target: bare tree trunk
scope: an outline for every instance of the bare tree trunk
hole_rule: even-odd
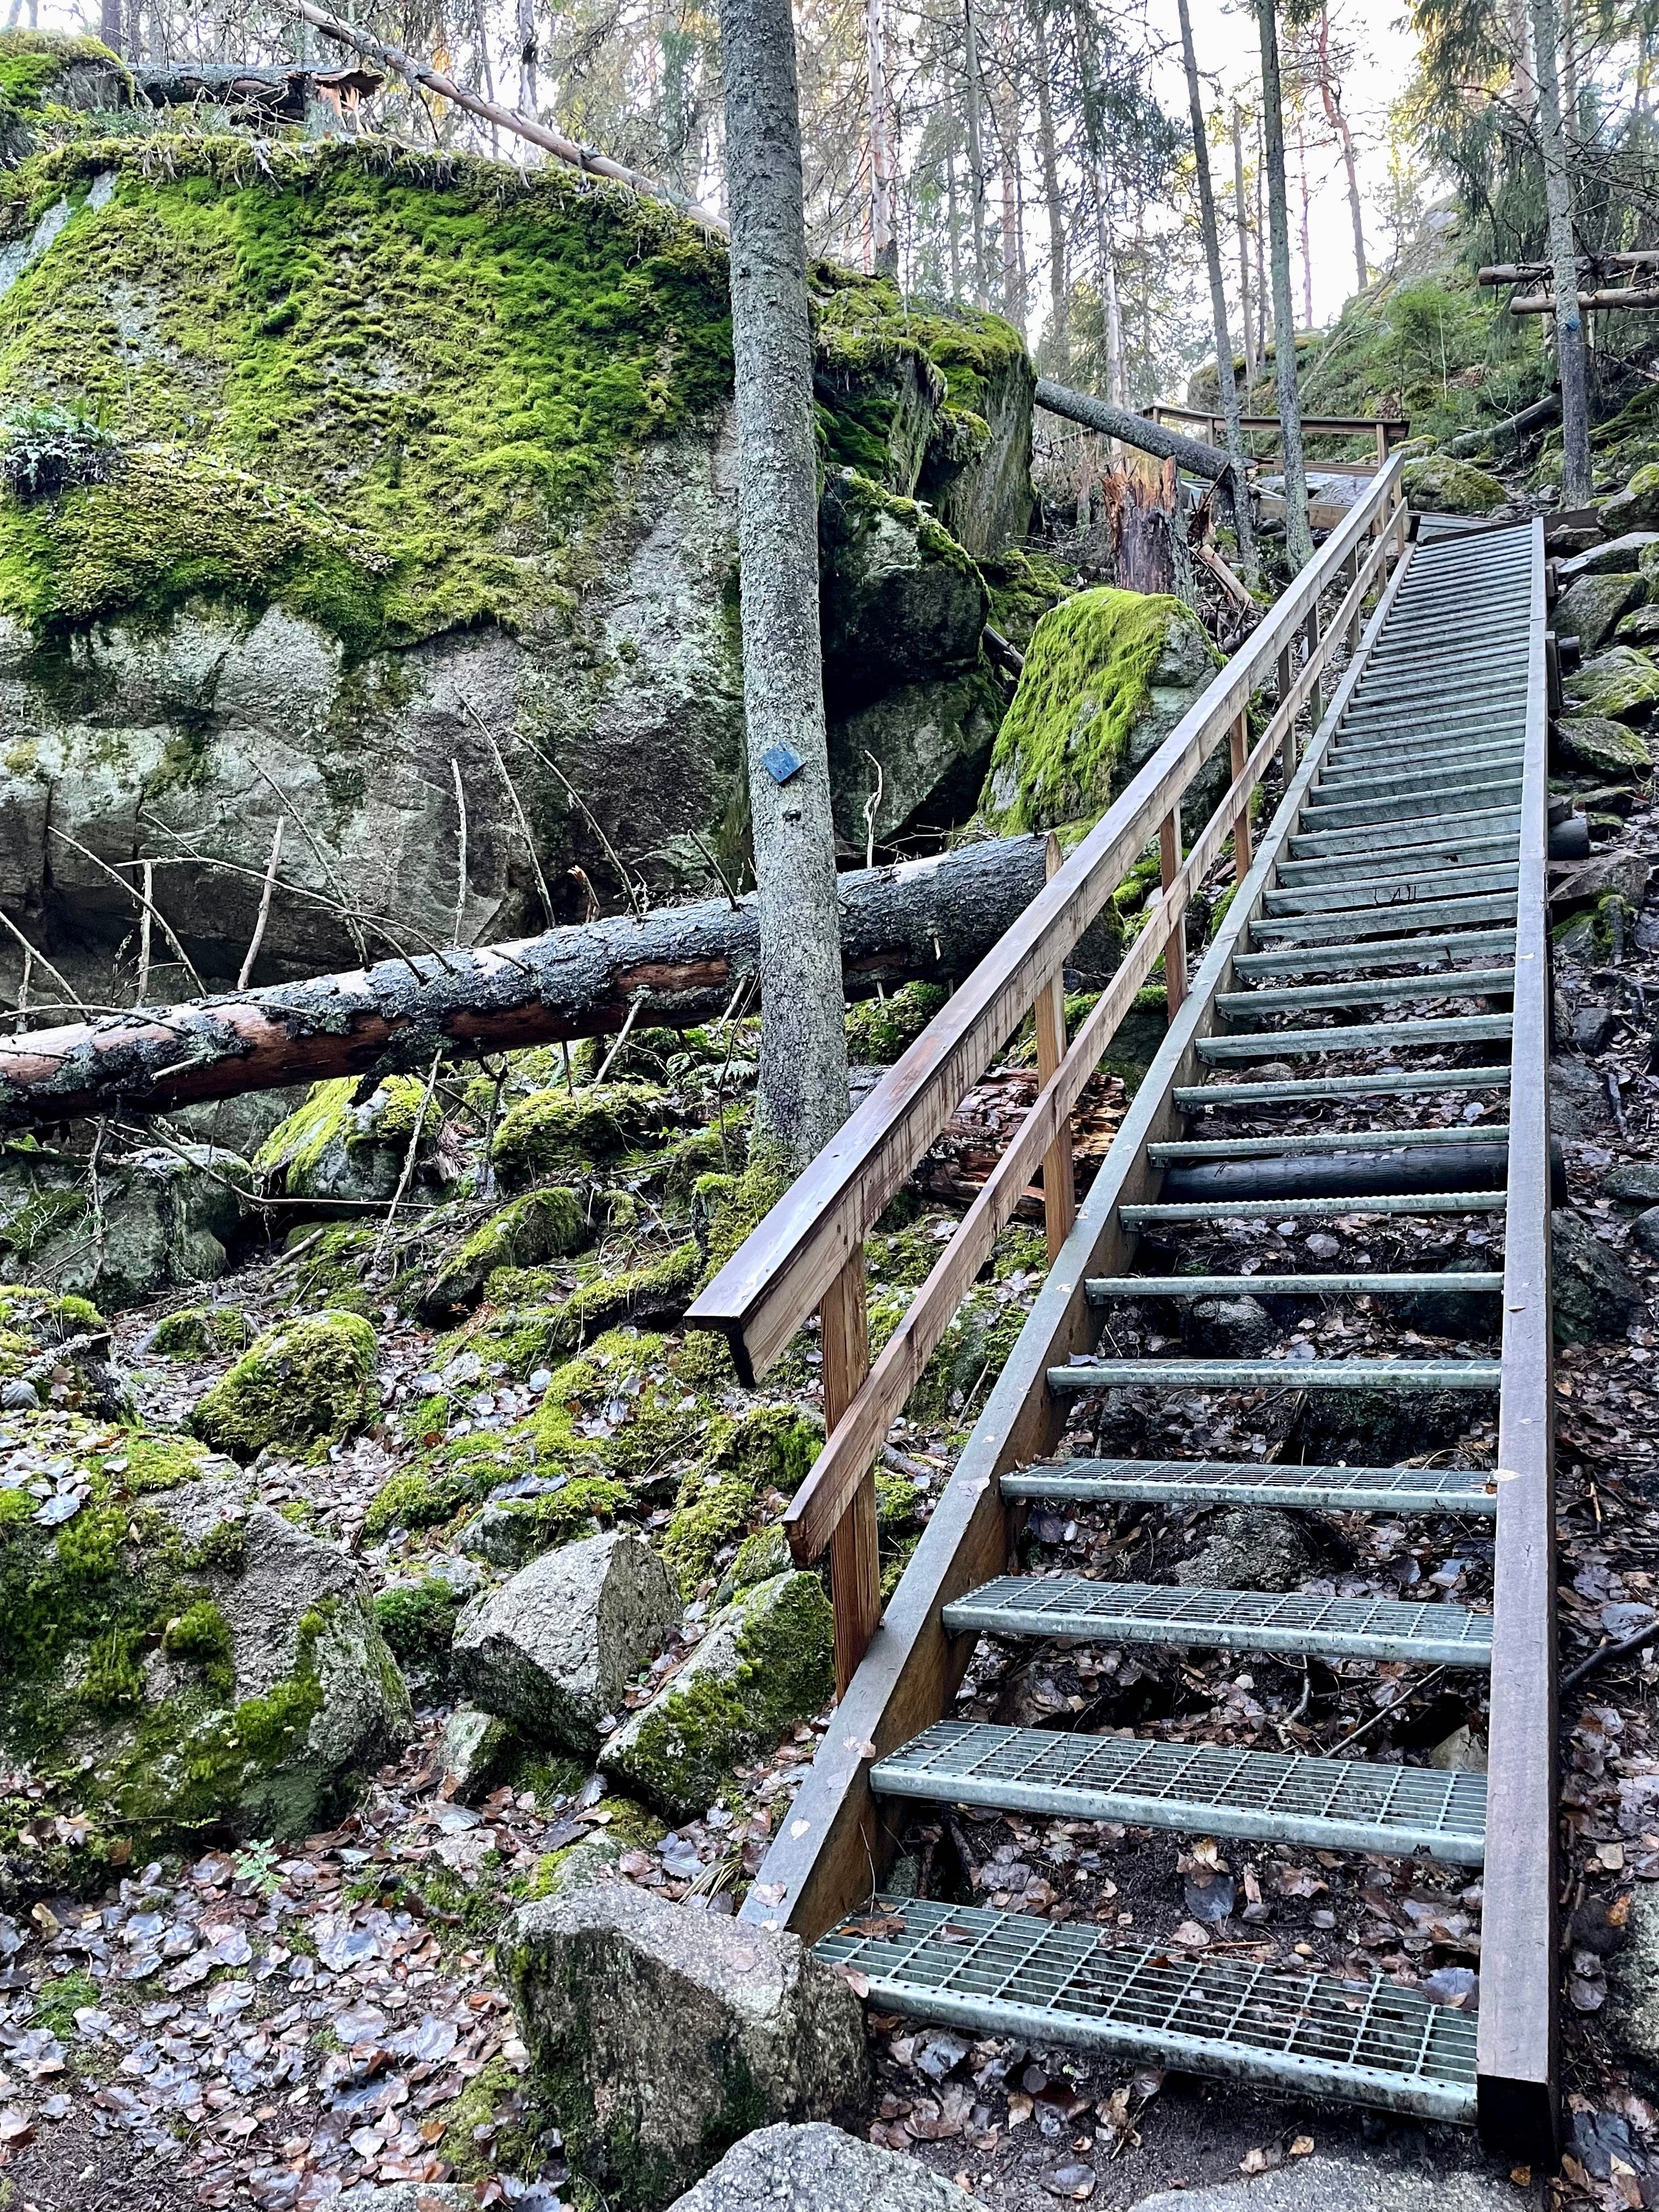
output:
[[[1122,323],[1115,258],[1115,244],[1110,209],[1109,177],[1103,157],[1097,164],[1096,195],[1107,351],[1107,393],[1114,405],[1125,405]]]
[[[1328,125],[1339,143],[1343,161],[1352,232],[1358,289],[1363,291],[1368,283],[1368,266],[1364,244],[1362,206],[1352,134],[1341,105],[1340,83],[1336,81],[1330,50],[1330,25],[1328,7],[1322,7],[1316,33],[1319,90]]]
[[[721,0],[720,31],[731,228],[730,277],[739,471],[739,562],[746,738],[762,941],[763,1032],[755,1114],[756,1139],[802,1168],[826,1145],[848,1114],[842,985],[822,673],[814,406],[795,43],[789,0]]]
[[[1241,315],[1247,386],[1254,387],[1258,372],[1258,360],[1252,311],[1249,267],[1249,243],[1251,227],[1246,197],[1240,112],[1236,100],[1232,106],[1231,123],[1234,167],[1235,212],[1238,244]]]
[[[1535,106],[1538,88],[1529,55],[1528,37],[1528,0],[1506,0],[1506,21],[1511,59],[1514,102],[1522,122],[1530,119]]]
[[[951,112],[951,129],[946,157],[947,216],[951,301],[959,301],[963,295],[960,213],[956,170],[956,118],[953,108]]]
[[[1562,503],[1568,509],[1588,504],[1592,490],[1584,337],[1579,303],[1571,186],[1557,60],[1561,25],[1554,0],[1531,0],[1534,65],[1537,81],[1539,133],[1545,171],[1563,428]]]
[[[1069,378],[1068,297],[1065,218],[1059,175],[1045,17],[1046,0],[1035,0],[1032,15],[1039,151],[1049,235],[1051,308],[1048,349],[1053,364],[1052,374],[1062,383]]]
[[[871,191],[871,234],[873,269],[878,275],[896,275],[898,257],[895,211],[893,131],[887,69],[884,0],[866,0],[866,62],[869,112]]]
[[[1193,134],[1202,236],[1210,292],[1219,392],[1224,419],[1227,449],[1233,469],[1233,514],[1242,562],[1252,580],[1255,562],[1248,492],[1248,461],[1242,428],[1232,344],[1228,324],[1217,211],[1210,167],[1206,131],[1188,0],[1178,0],[1178,14]]]
[[[517,106],[525,115],[533,118],[537,112],[538,95],[538,44],[534,14],[534,0],[516,0],[515,28],[519,54],[519,88]]]
[[[1310,198],[1304,120],[1299,111],[1297,119],[1299,169],[1300,238],[1304,290],[1304,328],[1312,329],[1314,321],[1310,242]]]
[[[1287,548],[1292,568],[1299,571],[1312,556],[1296,355],[1280,73],[1274,0],[1253,0],[1257,17],[1262,62],[1265,154],[1270,231],[1276,380],[1281,434]],[[1549,5],[1549,0],[1534,0],[1534,5]]]
[[[975,301],[982,308],[988,305],[989,290],[986,242],[986,174],[982,123],[982,84],[975,0],[964,0],[966,114],[969,172]]]

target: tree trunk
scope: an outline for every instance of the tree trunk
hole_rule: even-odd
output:
[[[1508,40],[1510,50],[1514,103],[1522,122],[1529,121],[1534,110],[1538,88],[1528,52],[1528,0],[1505,0]]]
[[[1297,122],[1298,146],[1300,216],[1300,244],[1303,271],[1304,301],[1303,328],[1312,329],[1314,321],[1310,241],[1310,191],[1308,173],[1304,127],[1302,117],[1298,112]]]
[[[1247,580],[1255,581],[1255,558],[1249,504],[1247,462],[1225,301],[1218,217],[1210,167],[1206,131],[1188,0],[1178,0],[1178,12],[1194,143],[1202,236],[1209,285],[1219,391],[1225,423],[1227,449],[1233,469],[1233,514],[1240,555]]]
[[[1091,395],[1079,393],[1040,376],[1035,388],[1036,404],[1109,439],[1119,439],[1160,459],[1171,458],[1186,471],[1215,482],[1229,476],[1232,466],[1228,455],[1219,449]]]
[[[1115,242],[1109,196],[1109,174],[1103,155],[1097,164],[1097,203],[1105,320],[1108,396],[1115,405],[1123,406],[1125,395],[1121,309],[1118,287]]]
[[[1065,214],[1059,177],[1049,59],[1045,21],[1046,0],[1034,0],[1032,20],[1039,152],[1049,237],[1051,309],[1048,349],[1054,375],[1064,382],[1070,374]]]
[[[956,118],[953,109],[950,115],[950,130],[946,157],[947,220],[951,301],[959,302],[962,297],[961,229],[956,164]]]
[[[1265,148],[1271,251],[1276,384],[1281,432],[1287,549],[1293,569],[1300,570],[1312,556],[1297,368],[1279,60],[1274,0],[1252,0],[1257,15],[1262,63]]]
[[[1258,372],[1258,361],[1252,312],[1249,268],[1249,241],[1251,227],[1246,198],[1241,122],[1238,103],[1233,102],[1231,121],[1234,164],[1235,210],[1238,244],[1241,315],[1247,389],[1254,388]]]
[[[1172,459],[1159,465],[1131,462],[1107,472],[1103,485],[1107,526],[1112,550],[1114,580],[1118,587],[1147,594],[1170,594],[1175,591],[1174,538],[1177,506],[1176,465]]]
[[[872,265],[878,275],[896,276],[898,261],[894,193],[892,120],[886,61],[886,29],[884,0],[866,0],[866,60],[870,141]]]
[[[1328,124],[1339,142],[1344,168],[1352,232],[1358,290],[1364,291],[1368,283],[1368,266],[1364,244],[1362,206],[1352,134],[1341,106],[1340,84],[1335,82],[1331,53],[1328,7],[1321,9],[1317,28],[1318,83]]]
[[[1545,172],[1563,429],[1562,506],[1569,509],[1588,505],[1592,490],[1584,337],[1579,303],[1571,176],[1562,112],[1558,59],[1560,24],[1555,0],[1531,0],[1539,131]]]
[[[989,294],[986,237],[987,181],[983,140],[982,85],[975,0],[964,0],[966,117],[969,153],[975,301],[981,309],[988,306]]]
[[[720,25],[731,235],[730,276],[738,459],[738,543],[746,739],[761,934],[763,1018],[754,1137],[802,1169],[832,1137],[849,1111],[820,637],[817,458],[795,46],[790,0],[721,0]]]
[[[518,109],[527,117],[536,117],[538,97],[538,46],[534,13],[534,0],[516,0],[515,27],[519,54],[519,72]]]
[[[637,1001],[643,1024],[685,1028],[718,1017],[741,983],[767,972],[759,901],[753,895],[735,906],[726,898],[562,928],[516,944],[384,960],[371,969],[0,1038],[0,1127],[41,1126],[100,1112],[148,1113],[302,1081],[428,1065],[439,1041],[458,1059],[620,1030]],[[855,995],[919,978],[945,982],[967,975],[1015,921],[1045,884],[1046,840],[1036,836],[972,844],[933,859],[842,875],[836,884],[836,941]]]

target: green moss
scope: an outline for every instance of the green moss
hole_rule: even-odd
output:
[[[252,1330],[246,1315],[236,1308],[196,1306],[180,1310],[164,1317],[151,1334],[148,1349],[162,1357],[187,1359],[204,1358],[216,1353],[244,1350],[252,1340]]]
[[[528,2083],[499,2057],[489,2061],[472,2078],[453,2106],[439,2107],[436,2116],[447,2123],[437,2147],[440,2155],[451,2165],[456,2180],[481,2182],[498,2172],[532,2171],[537,2162],[535,2144],[549,2117],[534,2107]]]
[[[998,828],[1006,834],[1048,827],[1103,811],[1123,775],[1130,732],[1148,706],[1152,678],[1175,624],[1194,620],[1174,599],[1101,588],[1079,593],[1043,616],[1032,636],[1018,690],[994,746],[988,788],[999,793],[994,807]]]
[[[677,1317],[684,1310],[704,1272],[703,1253],[695,1238],[678,1245],[660,1257],[633,1269],[600,1273],[549,1311],[538,1331],[544,1357],[565,1354],[637,1315],[652,1322]]]
[[[709,1448],[684,1477],[662,1545],[664,1559],[684,1597],[690,1599],[712,1571],[723,1548],[740,1541],[757,1518],[771,1513],[775,1496],[791,1498],[817,1455],[823,1438],[817,1423],[793,1405],[754,1406],[735,1423],[723,1417],[711,1427]]]
[[[417,1076],[392,1075],[376,1080],[348,1077],[313,1085],[304,1103],[275,1128],[259,1147],[253,1162],[256,1173],[291,1197],[309,1197],[332,1158],[348,1159],[352,1153],[389,1146],[399,1152],[405,1152],[426,1098],[426,1083]],[[434,1130],[442,1113],[436,1101],[424,1104],[427,1130]]]
[[[590,1235],[584,1209],[575,1193],[565,1186],[532,1190],[495,1213],[468,1237],[453,1257],[446,1262],[422,1302],[424,1307],[459,1306],[471,1301],[495,1270],[528,1268],[544,1260],[574,1254]]]
[[[491,1159],[505,1175],[524,1178],[552,1173],[589,1174],[597,1162],[614,1157],[633,1144],[660,1133],[665,1118],[664,1094],[649,1085],[615,1084],[570,1091],[561,1086],[547,1088],[516,1103],[501,1120],[491,1149]]]
[[[475,1497],[474,1485],[463,1475],[450,1474],[436,1476],[424,1469],[403,1471],[388,1479],[374,1498],[364,1520],[365,1533],[372,1538],[380,1538],[395,1528],[419,1529],[440,1526],[453,1519]]]
[[[662,1338],[622,1328],[599,1338],[584,1355],[557,1369],[530,1425],[539,1474],[602,1474],[629,1483],[645,1480],[696,1445],[708,1419],[708,1408],[694,1396],[689,1405],[682,1377],[672,1370]],[[592,1434],[603,1415],[607,1433]]]
[[[697,1180],[693,1191],[693,1218],[706,1251],[705,1281],[712,1279],[780,1200],[793,1179],[787,1161],[770,1146],[752,1145],[749,1163],[739,1175],[711,1175]]]
[[[526,1550],[539,1553],[593,1534],[595,1528],[629,1510],[634,1504],[633,1493],[626,1482],[599,1474],[572,1479],[548,1496],[522,1502],[508,1501],[502,1509],[526,1525]]]
[[[47,2029],[65,2040],[75,2033],[75,2014],[78,2010],[98,2008],[101,1994],[98,1984],[85,1972],[76,1970],[46,1979],[37,1993],[30,2025]]]
[[[413,1584],[397,1585],[379,1593],[373,1602],[376,1623],[396,1659],[406,1668],[429,1668],[447,1663],[457,1620],[464,1601],[453,1585],[434,1575]]]
[[[357,1431],[373,1419],[380,1401],[374,1371],[379,1347],[374,1329],[360,1315],[331,1311],[283,1324],[268,1332],[203,1396],[191,1417],[191,1426],[203,1439],[246,1462],[268,1446],[301,1449],[318,1446]]]
[[[945,1002],[948,994],[941,987],[918,981],[905,985],[885,998],[867,1000],[849,1008],[844,1018],[849,1058],[865,1065],[890,1065],[902,1055]]]
[[[1043,615],[1073,592],[1074,587],[1054,562],[1042,556],[1031,556],[1013,547],[1000,554],[981,558],[978,565],[991,595],[990,625],[1023,653]]]
[[[50,96],[77,64],[100,67],[119,76],[128,100],[132,97],[132,80],[118,57],[94,36],[13,28],[0,31],[0,122],[12,124],[40,116]]]

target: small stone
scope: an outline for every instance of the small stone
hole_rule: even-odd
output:
[[[1559,561],[1557,577],[1564,590],[1582,576],[1627,572],[1633,568],[1642,572],[1644,583],[1648,580],[1644,557],[1650,548],[1659,548],[1659,530],[1638,530],[1596,544],[1583,553]]]
[[[1601,1187],[1602,1194],[1619,1202],[1646,1207],[1659,1206],[1659,1162],[1637,1160],[1613,1167],[1602,1179]]]
[[[659,2203],[696,2184],[714,2147],[759,2124],[858,2117],[870,2068],[862,2008],[851,1987],[791,1935],[682,1908],[623,1881],[598,1885],[518,1911],[497,1945],[532,2076],[557,2086],[557,2112],[568,2154],[575,2166],[604,2172],[611,2202]],[[817,2165],[805,2201],[823,2205]],[[706,2206],[743,2203],[740,2196],[704,2197]],[[866,2185],[855,2203],[860,2212],[877,2202]],[[808,2146],[823,2156],[836,2143]]]
[[[1659,700],[1659,668],[1647,654],[1626,645],[1614,645],[1584,663],[1564,680],[1564,695],[1583,713],[1619,720],[1642,719]]]
[[[1636,608],[1621,618],[1615,627],[1613,636],[1618,642],[1626,643],[1648,651],[1659,643],[1659,605],[1650,603]]]
[[[599,1719],[622,1708],[630,1681],[679,1625],[681,1610],[659,1556],[639,1536],[617,1531],[565,1546],[535,1560],[496,1591],[472,1601],[458,1623],[451,1658],[452,1676],[477,1705],[516,1724],[531,1741],[557,1743],[590,1758],[599,1747]]]
[[[1572,1024],[1572,1044],[1577,1052],[1587,1057],[1596,1055],[1606,1050],[1612,1042],[1615,1024],[1614,1014],[1601,1001],[1590,1000],[1581,1006],[1575,1013]]]
[[[980,2201],[915,2159],[872,2145],[823,2123],[763,2129],[738,2143],[688,2194],[676,2201],[668,2212],[788,2212],[788,2207],[812,2212],[982,2212]]]
[[[520,1740],[511,1724],[489,1713],[465,1706],[454,1709],[446,1724],[441,1744],[441,1792],[463,1805],[476,1802],[503,1779],[512,1763]]]
[[[1637,1216],[1632,1226],[1632,1239],[1650,1256],[1659,1258],[1659,1205],[1645,1210]]]
[[[1588,860],[1566,866],[1559,881],[1553,883],[1550,895],[1552,909],[1561,915],[1580,907],[1594,906],[1610,896],[1618,896],[1633,909],[1641,906],[1650,873],[1650,864],[1641,854],[1626,851],[1606,851],[1593,854]]]
[[[1188,1587],[1285,1591],[1297,1588],[1314,1567],[1315,1555],[1290,1515],[1238,1509],[1223,1515],[1218,1529],[1198,1553],[1182,1562],[1176,1571],[1176,1582]]]
[[[1498,477],[1443,453],[1418,457],[1403,464],[1401,481],[1412,512],[1485,516],[1509,505],[1509,491]]]
[[[1552,1213],[1552,1286],[1556,1341],[1562,1343],[1587,1343],[1622,1339],[1629,1324],[1646,1312],[1645,1293],[1616,1255],[1576,1213],[1561,1207]]]
[[[1217,1358],[1254,1358],[1264,1355],[1279,1334],[1264,1306],[1252,1296],[1244,1296],[1208,1298],[1193,1302],[1188,1316],[1188,1344],[1194,1356]]]
[[[1361,2153],[1350,2159],[1307,2154],[1274,2170],[1256,2169],[1252,2178],[1156,2193],[1134,2201],[1134,2212],[1537,2212],[1543,2200],[1536,2185],[1522,2185],[1477,2171],[1452,2169],[1449,2160],[1437,2160],[1431,2172],[1386,2163],[1377,2155]]]

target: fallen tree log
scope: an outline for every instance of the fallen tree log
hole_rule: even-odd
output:
[[[707,901],[557,929],[513,944],[387,959],[369,969],[109,1016],[0,1039],[0,1126],[20,1128],[109,1112],[140,1115],[303,1081],[428,1066],[437,1052],[456,1059],[620,1030],[626,1022],[684,1028],[719,1016],[746,979],[758,982],[758,921],[754,899]],[[969,972],[1010,927],[1045,883],[1045,838],[1036,836],[976,843],[935,858],[843,874],[839,882],[843,972],[849,997],[920,979],[949,981]]]
[[[356,65],[323,70],[310,64],[276,65],[180,62],[130,64],[137,89],[152,106],[214,105],[252,106],[271,120],[303,123],[309,101],[325,95],[337,103],[343,94],[371,98],[385,81],[379,72]]]
[[[1163,459],[1173,459],[1181,470],[1211,481],[1231,480],[1231,464],[1226,453],[1201,441],[1191,438],[1136,413],[1039,377],[1036,382],[1036,404],[1105,436],[1113,437]]]
[[[1442,450],[1455,458],[1466,458],[1495,446],[1501,440],[1520,439],[1560,420],[1561,403],[1559,392],[1552,393],[1506,418],[1484,427],[1462,434],[1446,441]]]

